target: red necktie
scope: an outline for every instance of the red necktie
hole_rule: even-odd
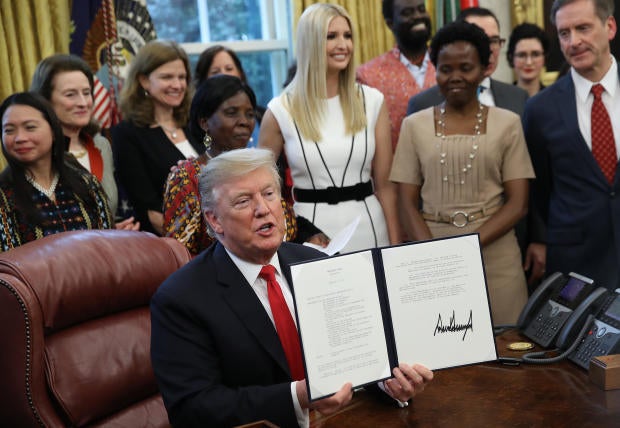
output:
[[[300,380],[305,378],[301,353],[301,348],[298,333],[294,322],[281,290],[281,288],[275,277],[275,268],[271,265],[262,266],[259,276],[267,281],[268,297],[276,329],[286,357],[293,380]]]
[[[616,149],[613,132],[609,115],[602,101],[601,95],[604,91],[604,87],[600,84],[596,84],[590,89],[594,96],[591,113],[591,125],[592,153],[609,183],[613,184],[618,159]]]

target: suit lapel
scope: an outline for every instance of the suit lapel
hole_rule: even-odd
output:
[[[222,295],[232,311],[236,313],[239,319],[257,340],[260,345],[278,364],[290,378],[290,373],[285,355],[275,329],[264,308],[250,285],[230,258],[222,245],[218,243],[215,249],[213,259],[215,264],[221,268],[216,270],[217,281],[224,289]]]

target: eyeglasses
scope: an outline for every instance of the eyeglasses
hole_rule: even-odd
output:
[[[531,60],[536,60],[541,59],[544,55],[545,54],[541,51],[533,51],[529,52],[519,52],[514,54],[514,58],[517,60],[521,61],[525,61],[529,58],[533,59]]]
[[[491,46],[492,45],[494,45],[500,47],[500,48],[505,44],[506,40],[507,39],[501,38],[498,36],[494,36],[489,38]]]

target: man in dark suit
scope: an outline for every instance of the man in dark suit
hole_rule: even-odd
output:
[[[615,37],[617,26],[613,16],[614,4],[612,0],[556,0],[552,6],[551,19],[557,29],[561,50],[572,69],[554,84],[528,101],[523,118],[524,131],[537,177],[532,189],[536,209],[540,211],[547,224],[546,243],[546,269],[548,273],[573,271],[592,278],[599,285],[612,290],[620,286],[620,175],[618,171],[618,154],[620,150],[620,76],[616,59],[610,54],[610,41]],[[595,93],[600,82],[604,91],[601,98],[611,126],[604,126],[595,112]],[[602,143],[610,150],[605,159],[598,155]],[[605,128],[611,130],[605,144],[599,135]]]
[[[513,85],[507,84],[490,78],[497,68],[501,46],[505,43],[505,39],[501,38],[500,33],[499,22],[491,10],[483,8],[473,7],[463,10],[457,19],[466,21],[477,25],[482,28],[490,39],[491,45],[491,55],[489,65],[485,73],[485,78],[481,83],[481,88],[485,88],[480,95],[480,100],[483,104],[507,109],[521,116],[528,96],[524,90]],[[434,86],[410,98],[407,111],[407,115],[441,103],[444,99],[437,86]]]
[[[352,396],[351,384],[346,384],[333,396],[309,404],[300,353],[296,362],[289,341],[279,339],[284,329],[275,328],[283,311],[291,318],[292,330],[297,338],[292,293],[288,285],[291,281],[289,264],[325,255],[307,247],[282,242],[284,234],[284,214],[281,206],[279,176],[270,151],[259,149],[243,149],[226,152],[209,161],[201,174],[200,183],[202,207],[209,229],[219,241],[165,281],[153,298],[151,303],[152,333],[151,355],[155,373],[172,425],[179,427],[202,427],[233,426],[260,420],[268,420],[282,427],[308,426],[308,408],[328,414],[337,411],[349,402]],[[395,399],[405,402],[422,389],[433,373],[423,367],[402,364],[392,372],[395,377],[384,382],[383,387]],[[272,290],[260,273],[266,265],[273,265],[281,296],[279,304],[274,307]]]

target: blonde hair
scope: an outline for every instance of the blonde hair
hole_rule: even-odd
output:
[[[355,41],[351,19],[346,10],[340,6],[332,4],[317,3],[310,6],[303,12],[298,23],[296,43],[297,70],[294,78],[284,91],[284,105],[295,121],[302,137],[319,142],[322,138],[321,126],[324,122],[327,93],[326,75],[327,71],[327,59],[326,50],[328,27],[332,20],[337,17],[342,17],[346,19],[352,32],[352,39]],[[345,128],[348,133],[354,134],[366,127],[366,119],[362,97],[357,88],[355,81],[355,69],[353,50],[348,66],[339,73],[338,92],[345,122]]]
[[[177,123],[184,126],[188,121],[191,98],[191,71],[187,54],[177,43],[170,41],[154,40],[145,44],[138,52],[130,64],[127,77],[120,95],[120,109],[123,117],[139,126],[149,126],[155,122],[153,102],[139,82],[141,76],[147,76],[162,65],[180,59],[185,66],[187,88],[182,103],[173,109],[173,117]]]

